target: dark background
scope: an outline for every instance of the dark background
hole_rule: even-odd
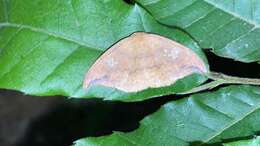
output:
[[[19,92],[7,90],[0,90],[0,146],[70,146],[75,140],[89,136],[99,136],[109,134],[113,131],[131,131],[138,128],[140,120],[159,109],[161,105],[169,101],[175,100],[183,97],[174,95],[157,98],[141,102],[129,103],[103,101],[95,99],[68,99],[65,97],[58,96],[54,97],[37,97],[24,95]],[[253,63],[248,64],[234,61],[230,59],[226,59],[215,56],[208,50],[206,50],[206,54],[209,61],[211,71],[215,71],[235,76],[260,78],[259,64]],[[125,0],[126,2],[131,4],[133,0]]]
[[[154,112],[163,104],[169,101],[178,99],[183,97],[173,95],[153,99],[141,102],[129,103],[103,101],[99,99],[68,99],[65,97],[58,96],[54,97],[41,97],[27,96],[15,91],[5,90],[0,90],[0,146],[67,146],[72,144],[75,140],[89,136],[99,136],[109,134],[113,131],[130,131],[138,128],[140,120],[144,118],[145,116]],[[234,61],[230,59],[226,59],[215,56],[208,50],[205,51],[210,64],[211,70],[242,77],[249,77],[260,78],[259,64],[253,63],[248,64]]]

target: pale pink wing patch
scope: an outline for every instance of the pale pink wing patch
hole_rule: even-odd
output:
[[[115,88],[127,92],[135,92],[150,88],[155,88],[168,86],[176,82],[177,80],[196,72],[201,73],[206,73],[207,69],[204,63],[200,57],[190,49],[172,40],[158,35],[141,32],[138,32],[120,41],[107,50],[92,66],[86,74],[83,87],[87,88],[92,85],[100,85]]]

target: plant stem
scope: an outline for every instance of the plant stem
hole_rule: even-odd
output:
[[[224,83],[220,81],[213,81],[208,83],[207,83],[203,85],[196,87],[186,92],[178,93],[179,94],[187,94],[196,93],[202,91],[211,89],[216,87]]]
[[[256,85],[260,85],[260,79],[248,78],[242,78],[238,77],[230,76],[220,73],[214,72],[210,72],[207,76],[209,77],[207,78],[214,80],[210,82],[200,86],[194,88],[186,92],[178,93],[181,94],[187,94],[196,93],[202,91],[211,89],[223,84],[239,84]]]
[[[235,84],[243,84],[256,85],[260,85],[260,79],[248,78],[243,78],[231,76],[226,75],[221,73],[212,72],[211,71],[208,75],[209,78],[216,81],[216,80],[220,81],[224,81],[224,83]]]

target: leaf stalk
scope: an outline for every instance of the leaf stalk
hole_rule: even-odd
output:
[[[260,79],[252,78],[244,78],[231,76],[216,72],[209,72],[209,74],[207,76],[209,79],[214,80],[210,82],[200,86],[194,88],[186,92],[178,93],[179,94],[190,94],[212,89],[220,85],[225,84],[238,84],[255,85],[260,85]]]

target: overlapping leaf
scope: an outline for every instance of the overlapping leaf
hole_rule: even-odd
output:
[[[194,95],[190,97],[175,101],[166,104],[158,111],[142,120],[139,128],[132,132],[128,133],[114,132],[112,135],[95,138],[93,137],[80,140],[75,143],[76,146],[113,146],[111,145],[120,146],[172,146],[174,145],[183,146],[191,144],[216,143],[236,137],[242,137],[255,134],[255,132],[260,131],[260,88],[251,86],[230,86],[211,93],[206,93]]]
[[[179,91],[187,90],[202,83],[205,79],[198,75],[193,75],[180,81],[176,85],[158,90],[151,89],[135,94],[129,94],[106,88],[95,88],[87,92],[82,89],[82,82],[85,72],[104,50],[122,38],[127,36],[136,31],[143,31],[157,33],[178,41],[192,49],[205,60],[201,51],[189,36],[176,29],[167,27],[156,22],[144,9],[137,5],[131,6],[120,0],[73,0],[65,2],[61,0],[52,1],[48,0],[0,0],[0,88],[20,90],[28,94],[41,95],[61,95],[77,97],[102,97],[106,99],[129,101],[142,100],[156,96],[168,94]],[[165,105],[157,112],[143,120],[139,129],[129,133],[116,132],[112,135],[96,138],[88,138],[77,141],[76,145],[81,146],[110,145],[184,145],[202,143],[216,143],[228,139],[253,135],[260,130],[259,120],[260,112],[260,92],[259,87],[247,86],[231,86],[212,93],[199,94],[180,100],[171,102]],[[182,27],[204,47],[212,47],[214,52],[219,55],[246,62],[260,61],[260,52],[258,48],[260,44],[259,35],[259,4],[258,0],[244,1],[237,1],[232,4],[228,1],[220,0],[179,0],[175,2],[168,0],[138,0],[158,21],[170,25]],[[251,2],[256,4],[248,4]]]
[[[176,40],[192,48],[205,60],[204,56],[198,47],[189,36],[178,30],[166,27],[157,23],[150,15],[137,5],[131,6],[120,0],[90,0],[86,1],[82,0],[65,1],[59,0],[55,1],[49,0],[45,1],[41,0],[0,0],[0,88],[14,89],[22,91],[27,94],[42,95],[60,95],[76,97],[103,97],[107,99],[134,101],[132,100],[142,100],[152,97],[171,93],[175,91],[189,89],[203,82],[205,79],[198,75],[193,75],[184,81],[180,81],[174,88],[171,87],[158,90],[151,89],[139,94],[129,94],[118,91],[112,89],[96,88],[88,92],[82,89],[82,84],[84,75],[88,69],[104,50],[122,38],[127,36],[136,31],[143,31],[157,33]]]
[[[245,62],[259,62],[260,60],[260,11],[260,0],[174,0],[135,0],[138,2],[145,8],[160,22],[168,25],[181,27],[192,35],[203,48],[213,48],[213,52],[222,57],[226,57]]]

